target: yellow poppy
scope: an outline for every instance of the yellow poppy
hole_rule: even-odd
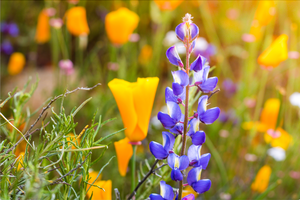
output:
[[[66,18],[66,24],[68,31],[72,34],[76,36],[87,35],[88,35],[90,31],[88,25],[86,15],[86,10],[84,7],[76,6],[78,7],[74,7],[68,10],[65,16]]]
[[[280,100],[275,98],[270,98],[265,102],[264,107],[261,113],[260,120],[259,122],[244,122],[242,125],[242,126],[245,130],[249,130],[254,127],[256,127],[259,132],[265,132],[270,129],[275,129],[277,121],[279,111],[280,107]]]
[[[126,8],[122,7],[115,11],[113,11],[107,14],[105,20],[105,28],[109,39],[113,44],[117,45],[121,45],[127,42],[128,41],[130,36],[137,27],[138,25],[139,20],[139,16],[135,13]]]
[[[125,176],[126,174],[129,161],[133,154],[133,149],[131,144],[129,142],[131,141],[127,138],[125,138],[116,142],[114,142],[114,144],[116,151],[118,161],[118,165],[119,173],[122,175],[120,176]]]
[[[270,166],[268,165],[264,165],[258,172],[253,183],[251,185],[251,189],[254,191],[258,191],[256,192],[262,193],[267,189],[269,182],[272,171]]]
[[[68,141],[70,141],[77,145],[78,147],[80,143],[80,138],[77,138],[73,133],[69,133],[66,138],[66,139],[68,142],[68,144],[65,144],[65,148],[67,145],[71,145],[72,147],[72,149],[76,149],[76,148],[73,144]]]
[[[280,147],[286,151],[292,141],[292,136],[286,132],[286,131],[281,128],[277,128],[276,131],[278,131],[280,133],[279,137],[274,138],[270,135],[267,133],[264,134],[264,138],[266,142],[266,143],[270,143],[272,147]]]
[[[257,23],[258,26],[265,26],[270,23],[270,22],[273,18],[276,12],[275,4],[274,1],[270,1],[270,0],[268,1],[259,1],[259,3],[256,11],[255,14],[254,18],[253,23]]]
[[[38,17],[37,27],[36,31],[35,40],[39,43],[44,43],[48,41],[49,41],[50,37],[50,30],[49,17],[46,9],[43,9],[40,13]]]
[[[152,47],[149,45],[144,45],[141,50],[140,54],[138,58],[139,63],[143,64],[144,65],[148,63],[149,63],[150,59],[151,61],[152,53]]]
[[[93,195],[92,200],[111,200],[112,198],[112,181],[110,180],[104,181],[102,180],[94,182],[96,183],[93,184],[96,185],[104,189],[104,190],[97,188],[99,187],[91,186],[91,187],[87,193],[88,198],[90,198],[93,193]]]
[[[273,42],[258,58],[258,60],[257,60],[260,65],[267,67],[277,67],[281,62],[286,60],[288,58],[288,54],[287,45],[288,36],[284,34],[283,34],[278,37]]]
[[[159,8],[160,10],[165,11],[171,11],[175,9],[181,4],[183,0],[174,0],[170,1],[158,0],[154,0],[154,1]]]
[[[23,166],[24,162],[23,161],[25,153],[26,152],[20,152],[18,156],[17,170],[20,170]]]
[[[114,79],[107,84],[112,92],[117,104],[124,124],[126,137],[132,142],[138,142],[143,140],[147,135],[148,128],[149,122],[154,100],[157,87],[159,80],[156,76],[151,78],[138,78],[136,83],[131,83],[124,80],[118,79]]]
[[[8,65],[8,73],[11,75],[16,75],[20,73],[23,69],[25,64],[25,57],[22,53],[16,52],[14,53],[10,56],[10,57]]]

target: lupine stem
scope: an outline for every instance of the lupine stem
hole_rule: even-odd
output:
[[[133,191],[135,188],[135,166],[136,162],[135,164],[136,160],[136,150],[137,146],[136,145],[132,145],[133,149],[132,163],[131,170],[131,190]]]
[[[184,127],[184,132],[182,138],[182,146],[180,156],[184,155],[185,154],[186,144],[186,137],[188,125],[188,116],[189,112],[188,108],[189,98],[189,88],[187,85],[186,90],[185,106],[185,110]],[[186,72],[188,76],[189,74],[189,59],[190,55],[189,50],[190,45],[189,43],[189,39],[187,38],[186,44],[187,42],[186,49]],[[181,200],[182,196],[183,184],[183,180],[179,182],[179,190],[178,199]]]

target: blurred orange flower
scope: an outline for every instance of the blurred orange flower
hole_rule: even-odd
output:
[[[126,136],[125,138],[116,142],[114,142],[114,144],[116,151],[118,162],[118,166],[119,172],[121,176],[125,176],[126,174],[129,161],[133,154],[133,149],[131,144],[129,143],[130,141]]]
[[[88,35],[90,31],[88,25],[86,15],[86,10],[84,7],[76,6],[78,7],[74,7],[68,10],[65,16],[66,18],[66,24],[67,28],[71,34],[76,35],[74,36]]]
[[[253,183],[251,185],[251,189],[254,191],[258,191],[256,192],[262,193],[267,189],[269,182],[272,171],[270,166],[268,165],[264,165],[258,172]]]
[[[127,42],[128,41],[130,36],[137,27],[138,25],[139,20],[139,16],[135,13],[126,8],[122,7],[115,11],[113,11],[107,14],[105,20],[105,28],[109,39],[113,44],[117,45],[121,45]]]
[[[44,43],[48,41],[49,41],[50,37],[50,29],[49,18],[48,13],[46,9],[43,9],[40,13],[38,17],[37,27],[36,31],[35,40],[39,43]]]
[[[151,60],[152,54],[152,47],[149,45],[144,45],[141,50],[140,54],[138,58],[140,64],[141,63],[143,65],[147,64]]]
[[[154,0],[154,1],[159,8],[160,10],[165,11],[171,11],[177,8],[183,1],[184,0],[173,0],[169,1],[159,0]]]
[[[257,9],[255,13],[254,19],[253,19],[250,31],[250,34],[254,36],[257,39],[261,37],[261,29],[264,25],[265,26],[270,23],[270,22],[273,18],[276,12],[275,4],[274,1],[260,1],[258,5]]]
[[[18,162],[17,166],[17,170],[20,170],[21,169],[23,164],[24,164],[23,160],[24,158],[25,152],[20,152],[18,156],[18,158],[17,162]]]
[[[138,142],[143,140],[147,135],[148,128],[149,122],[154,100],[157,87],[158,86],[159,78],[155,77],[150,78],[138,78],[137,82],[131,83],[124,80],[118,79],[114,79],[108,83],[108,85],[113,94],[116,101],[124,124],[126,137],[132,142]]]
[[[23,69],[25,64],[25,57],[22,53],[16,52],[14,53],[10,56],[10,57],[8,65],[8,73],[11,75],[16,75],[20,73]]]
[[[257,60],[260,65],[267,67],[277,67],[281,62],[286,60],[288,58],[288,54],[287,45],[288,36],[284,34],[283,34],[278,37],[273,42],[258,58],[258,60]]]

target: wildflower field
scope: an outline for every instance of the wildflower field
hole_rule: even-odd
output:
[[[1,79],[0,104],[0,200],[18,199],[47,200],[57,199],[132,200],[171,200],[218,199],[225,200],[300,199],[300,1],[185,1],[181,0],[163,1],[97,1],[79,0],[49,1],[1,1],[1,57],[0,75]]]

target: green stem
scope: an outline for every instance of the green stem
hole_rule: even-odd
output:
[[[186,137],[188,125],[189,107],[189,88],[187,85],[186,90],[185,106],[185,110],[184,127],[184,131],[182,139],[182,146],[180,156],[181,156],[185,155],[186,143]],[[189,39],[187,36],[186,47],[186,72],[188,76],[189,74],[189,61],[190,55],[189,50],[190,46]],[[178,199],[181,200],[182,196],[183,185],[183,181],[180,181],[179,184],[179,192]]]
[[[133,145],[133,155],[131,161],[132,161],[131,164],[131,191],[134,191],[135,187],[135,166],[136,162],[135,164],[136,160],[136,150],[137,146],[135,145]]]

